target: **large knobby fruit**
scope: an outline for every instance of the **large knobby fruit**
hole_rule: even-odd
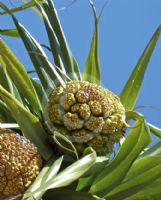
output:
[[[42,164],[40,156],[35,146],[28,140],[22,136],[19,135],[10,130],[2,129],[0,127],[0,199],[4,199],[8,197],[12,197],[16,195],[23,194],[33,181],[35,179],[39,172]]]
[[[72,141],[79,153],[81,153],[86,147],[90,146],[96,151],[98,155],[105,155],[112,151],[114,143],[118,142],[123,135],[125,127],[125,110],[118,97],[114,93],[95,84],[90,83],[86,81],[71,81],[66,83],[66,85],[60,86],[53,91],[49,97],[49,101],[47,109],[48,116],[55,130],[64,135]]]

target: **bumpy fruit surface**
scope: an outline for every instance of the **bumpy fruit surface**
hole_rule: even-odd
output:
[[[64,135],[72,141],[79,153],[81,153],[86,147],[90,146],[96,151],[98,155],[105,155],[110,152],[113,148],[113,144],[119,141],[123,134],[125,127],[125,110],[118,97],[114,93],[95,84],[90,83],[86,81],[70,81],[65,85],[57,87],[51,94],[49,98],[49,102],[47,108],[48,117],[50,122],[53,126],[51,131],[55,130]]]
[[[18,134],[17,134],[10,130],[2,129],[0,127],[0,199],[4,199],[10,197],[12,197],[16,195],[23,194],[25,191],[30,185],[39,173],[41,166],[41,160],[40,156],[35,147],[30,141],[23,137]]]

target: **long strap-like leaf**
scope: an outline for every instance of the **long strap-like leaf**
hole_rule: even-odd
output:
[[[131,110],[133,109],[139,94],[140,89],[144,78],[144,75],[145,73],[150,59],[155,47],[161,33],[161,25],[160,25],[152,37],[150,41],[144,51],[138,62],[131,75],[125,86],[122,91],[120,95],[121,102],[122,102],[126,109],[127,110]]]
[[[54,31],[51,25],[47,15],[44,10],[42,6],[39,3],[38,5],[41,11],[43,18],[46,29],[48,36],[51,48],[51,51],[53,55],[56,66],[60,68],[65,74],[66,72],[63,62],[65,61],[63,61],[63,57],[60,47],[58,40]],[[47,8],[46,11],[47,13]]]
[[[161,157],[159,156],[147,156],[145,157],[140,159],[135,162],[132,166],[124,181],[117,187],[113,190],[109,192],[106,196],[107,199],[111,200],[115,200],[115,199],[119,200],[123,200],[129,197],[129,198],[134,195],[138,193],[136,192],[141,192],[147,187],[152,188],[150,187],[156,179],[160,178],[161,174]],[[139,195],[135,198],[138,199]]]
[[[33,110],[38,114],[40,114],[41,109],[41,105],[36,92],[32,83],[25,69],[25,68],[16,57],[13,53],[1,39],[0,40],[0,54],[4,62],[5,62],[7,71],[15,84],[19,91],[28,101],[31,105]]]
[[[71,165],[52,178],[46,179],[48,180],[46,183],[46,181],[36,190],[31,194],[36,200],[40,199],[41,196],[39,195],[43,195],[48,189],[64,187],[69,185],[73,182],[75,181],[92,167],[96,160],[96,156],[95,152],[92,152],[92,153],[85,156],[79,160],[75,162]],[[48,177],[50,177],[50,174],[48,174]]]
[[[12,18],[17,28],[18,32],[21,37],[28,52],[34,66],[40,79],[45,90],[45,91],[50,89],[48,88],[53,88],[54,86],[48,75],[45,71],[43,67],[44,66],[46,67],[44,62],[45,62],[44,60],[46,56],[41,52],[41,47],[29,33],[23,26],[19,24],[17,20],[7,7],[4,4],[0,2],[0,7],[8,13]]]
[[[63,156],[62,156],[58,159],[57,159],[54,157],[50,159],[46,165],[41,171],[34,182],[25,193],[22,199],[24,200],[28,197],[26,196],[32,196],[32,192],[33,193],[37,190],[44,184],[53,179],[57,174],[60,169],[61,165],[63,161]],[[41,199],[41,198],[46,191],[40,191],[40,192],[36,194],[36,198],[37,200]]]
[[[35,6],[35,2],[32,0],[29,2],[25,3],[21,6],[16,7],[9,10],[10,12],[14,13],[15,12],[22,11],[31,7]],[[7,14],[7,12],[5,11],[1,12],[0,11],[0,15]]]
[[[51,26],[53,29],[59,42],[61,50],[63,57],[63,59],[65,63],[65,68],[68,76],[72,79],[76,79],[80,77],[79,68],[76,64],[75,66],[76,63],[74,63],[74,58],[69,47],[67,42],[62,28],[59,20],[57,12],[55,8],[55,6],[52,0],[48,0],[42,4],[45,11],[47,15],[50,22]]]
[[[23,105],[18,101],[8,92],[1,86],[0,87],[0,96],[6,104],[10,110],[10,111],[15,119],[16,120],[25,136],[29,139],[34,143],[45,160],[48,160],[52,154],[53,153],[47,141],[47,135],[45,131],[38,118],[31,113],[27,111]]]
[[[3,57],[0,57],[0,84],[9,92],[18,100],[22,103],[24,101],[24,97],[23,99],[19,92],[12,80],[7,71],[6,62],[5,64],[2,58]]]
[[[95,9],[92,1],[91,0],[89,1],[93,11],[95,23],[95,29],[91,44],[90,50],[89,53],[85,66],[83,76],[83,80],[86,80],[96,84],[100,85],[101,80],[100,73],[99,55],[98,50],[98,19],[96,14],[96,10]]]
[[[13,37],[18,37],[19,38],[20,37],[18,33],[17,29],[0,29],[0,34],[3,35]]]
[[[96,179],[94,184],[91,188],[90,192],[93,194],[97,194],[103,196],[107,194],[114,188],[119,185],[127,173],[130,167],[135,160],[136,158],[141,152],[151,141],[150,133],[146,123],[142,117],[141,116],[137,116],[138,118],[135,124],[137,128],[133,128],[120,148],[116,156],[112,162],[104,169]]]

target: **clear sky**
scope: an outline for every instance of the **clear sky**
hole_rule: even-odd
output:
[[[102,84],[117,94],[119,94],[144,49],[154,32],[161,22],[161,0],[109,0],[100,21],[100,32],[99,36],[101,69],[102,75]],[[87,0],[78,0],[71,7],[63,11],[58,11],[67,39],[72,51],[76,58],[82,70],[89,50],[90,42],[94,28],[92,11]],[[155,107],[152,109],[146,108],[139,111],[144,113],[147,119],[151,122],[161,127],[161,48],[161,38],[157,45],[149,65],[137,105],[151,106]],[[46,44],[48,43],[45,31],[41,20],[30,10],[15,14],[19,20],[31,33],[40,43]],[[32,69],[32,65],[20,39],[14,39],[3,37],[3,38],[21,61],[25,65],[27,69]],[[5,16],[0,16],[0,28],[13,28],[14,26],[10,18]],[[54,0],[56,7],[59,9],[73,0]],[[106,0],[94,0],[95,7],[99,13]],[[15,5],[21,5],[21,0],[10,0]],[[8,0],[1,0],[1,2],[6,3],[6,5],[10,5]]]

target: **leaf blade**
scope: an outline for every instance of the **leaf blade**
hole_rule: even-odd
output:
[[[26,110],[20,102],[19,102],[9,93],[1,86],[0,87],[0,95],[3,100],[6,104],[10,110],[10,111],[15,119],[16,120],[25,136],[26,137],[30,139],[30,141],[32,141],[38,149],[41,154],[45,160],[48,160],[51,156],[53,153],[49,145],[48,145],[46,132],[45,131],[40,122],[38,118]],[[23,114],[23,119],[22,117]],[[44,150],[45,148],[45,152]]]
[[[96,179],[95,182],[89,191],[93,194],[104,195],[119,184],[126,174],[129,168],[136,158],[141,152],[151,141],[149,130],[146,124],[139,120],[137,120],[135,125],[139,127],[131,130],[127,138],[124,142],[120,148],[120,149],[113,161],[106,167]]]
[[[121,200],[127,197],[129,197],[135,194],[148,186],[149,187],[157,178],[161,176],[161,157],[155,156],[148,156],[146,157],[145,157],[136,161],[132,166],[124,181],[116,188],[108,193],[108,194],[104,196],[110,200],[116,199]]]
[[[13,37],[19,38],[20,37],[18,33],[17,29],[0,29],[0,34],[3,35]]]
[[[11,13],[22,11],[34,6],[35,6],[35,4],[33,0],[32,0],[29,2],[25,3],[21,6],[13,8],[9,10]],[[4,12],[0,12],[0,16],[1,15],[7,14],[7,13],[5,10]]]
[[[33,193],[33,197],[37,199],[37,194],[40,192],[44,193],[43,192],[49,189],[56,188],[64,187],[65,186],[69,185],[74,181],[76,180],[83,174],[94,164],[96,159],[96,155],[95,152],[91,152],[93,153],[87,155],[81,159],[77,161],[62,171],[54,178],[41,186],[38,190]],[[40,199],[40,196],[39,197]]]
[[[161,24],[155,32],[147,46],[144,51],[137,64],[128,80],[123,89],[120,95],[120,99],[127,111],[128,110],[132,110],[134,106],[136,101],[139,94],[140,89],[144,78],[144,75],[148,66],[149,61],[151,57],[157,42],[161,33]]]
[[[55,8],[54,2],[52,0],[48,0],[42,4],[43,7],[47,15],[50,22],[51,26],[53,29],[59,42],[61,50],[63,57],[63,59],[65,63],[64,67],[65,67],[67,74],[70,78],[74,80],[78,78],[77,76],[77,72],[79,71],[78,65],[75,65],[74,61],[73,63],[73,59],[74,59],[68,44],[66,39],[65,36],[65,35],[61,26],[60,20],[59,20],[57,12]]]
[[[85,66],[83,74],[83,80],[84,80],[95,83],[99,85],[100,85],[100,79],[101,81],[100,72],[99,56],[98,49],[98,20],[94,6],[92,1],[89,1],[92,8],[95,22],[95,29],[91,43],[91,45],[87,60]]]
[[[37,96],[37,94],[31,81],[25,69],[25,68],[16,57],[13,53],[3,41],[3,40],[0,39],[0,50],[1,56],[6,65],[6,67],[7,71],[21,94],[28,100],[31,105],[33,109],[38,114],[40,114],[41,109],[42,110],[40,102]]]

